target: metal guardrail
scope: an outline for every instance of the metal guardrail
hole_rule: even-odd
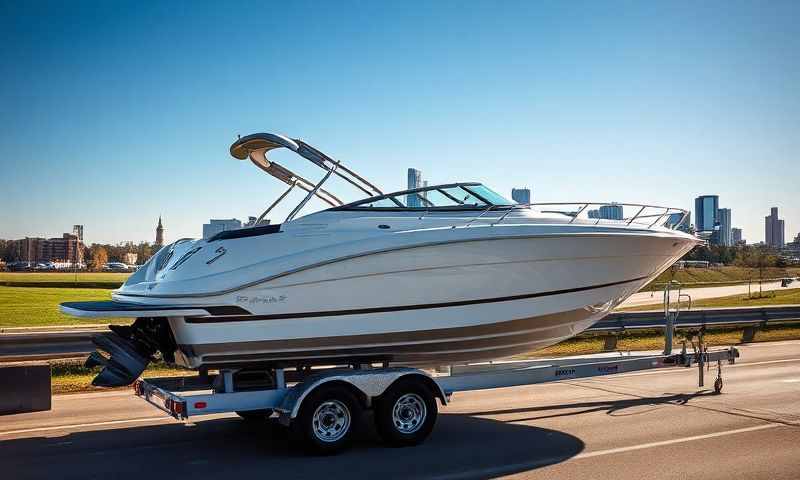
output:
[[[105,330],[87,328],[71,331],[19,333],[15,332],[0,332],[0,362],[33,360],[47,360],[82,357],[96,350],[91,341],[92,335]],[[735,326],[754,327],[795,322],[800,322],[800,305],[786,306],[734,308],[702,309],[682,311],[675,323],[676,329]],[[589,334],[606,334],[611,335],[630,331],[665,328],[665,320],[663,311],[651,311],[647,312],[614,312],[585,331]]]
[[[800,306],[776,306],[683,310],[675,322],[675,327],[679,329],[707,327],[741,326],[761,326],[800,321]],[[665,328],[665,320],[663,311],[650,311],[646,312],[618,312],[612,313],[588,329],[587,332],[600,333],[620,333],[633,330],[654,329]]]

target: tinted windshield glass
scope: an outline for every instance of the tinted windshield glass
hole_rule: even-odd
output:
[[[501,195],[488,188],[482,185],[475,186],[471,185],[464,187],[473,192],[480,197],[485,199],[489,202],[494,205],[513,205],[515,203],[505,198]]]
[[[487,203],[475,196],[470,192],[461,187],[453,187],[451,188],[445,188],[441,189],[443,192],[457,200],[459,204],[470,206],[486,206]]]
[[[422,209],[439,208],[484,208],[490,205],[513,205],[513,203],[487,188],[477,184],[450,184],[441,186],[432,186],[416,191],[405,191],[381,197],[367,199],[344,206],[340,208],[418,208]]]

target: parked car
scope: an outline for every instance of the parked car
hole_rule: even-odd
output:
[[[34,269],[35,265],[33,262],[19,261],[13,262],[7,264],[8,271],[30,271]]]
[[[120,262],[107,262],[103,267],[103,271],[114,272],[130,272],[131,268],[127,264]]]

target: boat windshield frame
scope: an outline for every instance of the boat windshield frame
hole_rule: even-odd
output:
[[[384,194],[380,189],[357,173],[303,141],[272,133],[256,133],[240,138],[230,146],[230,152],[233,157],[242,160],[248,159],[260,169],[289,186],[253,223],[253,227],[260,225],[269,213],[295,188],[299,188],[308,193],[294,208],[284,221],[289,222],[298,215],[311,198],[315,197],[331,206],[328,210],[374,210],[389,211],[468,210],[505,209],[512,208],[515,204],[477,182],[463,182],[429,186]],[[289,149],[325,171],[323,178],[316,182],[305,179],[267,157],[270,151],[281,148]],[[331,193],[321,187],[334,174],[368,196],[347,204]],[[435,190],[454,204],[438,206],[420,195],[420,200],[430,205],[409,206],[401,201],[399,197]],[[467,198],[460,200],[444,190],[453,188],[460,188],[475,199],[480,200],[481,204],[464,204]],[[504,204],[493,201],[471,187],[480,187],[485,188],[494,195],[510,203]],[[395,205],[389,207],[359,206],[382,200],[388,200]]]
[[[369,196],[384,194],[381,190],[363,177],[347,167],[303,141],[272,133],[255,133],[238,139],[230,146],[230,152],[233,157],[240,160],[248,159],[259,168],[289,186],[256,220],[252,226],[258,226],[266,216],[296,187],[308,192],[283,222],[289,222],[302,210],[311,198],[315,197],[333,207],[341,207],[344,202],[321,186],[334,174]],[[289,149],[327,172],[320,181],[314,182],[304,178],[267,157],[269,151],[282,148]]]
[[[486,187],[480,182],[459,182],[452,183],[435,185],[398,191],[362,199],[340,206],[328,209],[330,211],[373,211],[377,210],[384,211],[482,211],[487,209],[500,210],[513,208],[516,204],[510,201],[506,205],[493,202],[470,187]],[[446,205],[437,206],[428,201],[430,205],[410,206],[402,203],[397,197],[401,197],[431,191],[435,191],[455,202],[461,202],[445,190],[459,188],[484,203],[478,204]],[[396,204],[396,206],[366,206],[365,204],[375,203],[384,200],[388,200]],[[426,196],[419,196],[420,200],[427,201]]]

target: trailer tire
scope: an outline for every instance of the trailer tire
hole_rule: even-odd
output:
[[[422,381],[413,377],[398,379],[375,403],[375,421],[376,429],[381,438],[390,446],[399,447],[413,446],[421,443],[429,436],[436,422],[438,411],[436,400],[434,395],[426,384]]]
[[[337,453],[345,449],[350,445],[355,427],[361,416],[361,407],[355,395],[346,387],[342,385],[322,385],[314,390],[303,400],[297,416],[291,423],[291,433],[294,440],[300,442],[309,453],[321,455],[328,455]]]
[[[259,421],[268,419],[272,415],[273,411],[272,409],[261,409],[259,410],[238,411],[234,412],[240,417],[245,420],[250,421]]]

